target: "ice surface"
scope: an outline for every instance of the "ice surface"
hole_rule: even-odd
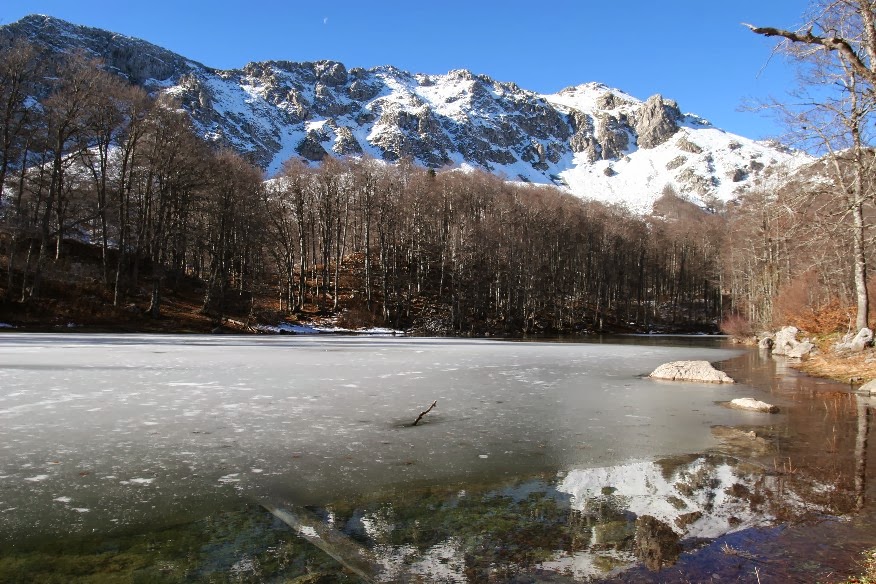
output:
[[[737,352],[713,348],[368,337],[64,335],[11,334],[0,336],[0,508],[4,535],[16,529],[47,530],[142,521],[157,514],[197,513],[198,504],[215,510],[222,500],[280,495],[299,504],[319,504],[397,484],[513,476],[519,473],[603,467],[684,452],[695,452],[713,444],[709,426],[750,421],[750,415],[716,405],[731,398],[733,389],[699,384],[656,384],[641,377],[662,362],[680,359],[724,360]],[[414,428],[409,425],[435,399],[439,405]],[[75,501],[82,514],[59,503],[59,496]]]

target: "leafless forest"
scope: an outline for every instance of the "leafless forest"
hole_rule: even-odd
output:
[[[508,182],[487,173],[424,169],[405,162],[390,164],[368,159],[326,159],[318,166],[290,159],[279,176],[265,181],[262,171],[235,152],[213,150],[194,133],[186,113],[168,99],[151,97],[79,54],[47,64],[27,44],[17,43],[0,52],[0,183],[0,294],[5,314],[25,313],[72,294],[83,302],[139,311],[142,318],[161,318],[165,300],[183,288],[197,292],[200,312],[220,322],[224,318],[275,320],[334,315],[349,326],[384,325],[433,334],[550,334],[592,331],[713,330],[723,321],[733,333],[801,319],[826,329],[844,328],[854,316],[854,262],[845,239],[835,234],[854,218],[843,214],[844,201],[812,187],[822,170],[817,164],[778,187],[747,195],[737,203],[703,211],[668,191],[648,217],[576,198],[557,189]]]

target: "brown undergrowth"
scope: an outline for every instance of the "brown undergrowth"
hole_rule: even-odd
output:
[[[861,353],[846,355],[840,355],[824,350],[821,354],[813,356],[799,364],[797,368],[806,374],[831,379],[845,383],[858,385],[876,378],[876,351],[869,349]]]
[[[831,334],[815,336],[810,339],[818,346],[818,352],[796,365],[797,369],[804,373],[817,377],[825,378],[854,385],[859,385],[876,378],[876,349],[870,347],[859,353],[838,353],[833,350],[834,345],[842,338],[840,332]],[[807,336],[805,332],[797,337]]]

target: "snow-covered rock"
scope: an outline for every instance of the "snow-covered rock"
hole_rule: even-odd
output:
[[[366,70],[331,61],[304,62],[272,61],[249,64],[241,69],[218,71],[146,42],[44,16],[30,16],[0,28],[0,44],[22,37],[37,45],[48,63],[59,52],[81,51],[104,60],[107,67],[154,92],[169,94],[190,114],[198,132],[209,141],[238,150],[273,174],[292,156],[315,162],[325,156],[365,155],[392,162],[407,157],[426,167],[480,168],[515,181],[556,185],[582,197],[623,204],[637,212],[650,212],[654,202],[668,189],[703,208],[733,199],[755,185],[774,166],[794,168],[812,160],[807,155],[724,132],[694,114],[683,114],[676,103],[657,94],[644,101],[599,83],[585,83],[547,96],[461,69],[443,74],[415,74],[387,66]]]
[[[677,381],[685,381],[709,383],[734,383],[734,380],[722,371],[716,369],[707,361],[676,361],[661,365],[654,370],[649,376],[654,379]]]
[[[733,408],[768,413],[778,413],[779,409],[777,406],[751,398],[738,398],[730,401],[728,405]]]

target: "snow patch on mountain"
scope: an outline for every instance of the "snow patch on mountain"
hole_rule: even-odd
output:
[[[195,128],[205,139],[241,152],[274,176],[288,158],[301,157],[315,164],[325,156],[369,156],[391,162],[407,157],[426,167],[480,168],[511,180],[558,186],[579,196],[624,205],[643,213],[668,189],[703,207],[717,206],[757,186],[769,169],[784,166],[792,170],[812,159],[770,143],[757,142],[721,131],[694,114],[682,114],[675,102],[658,95],[643,100],[595,81],[543,95],[461,69],[442,74],[409,73],[390,66],[349,69],[334,61],[305,62],[274,61],[249,64],[241,70],[217,71],[144,41],[43,16],[31,16],[0,28],[0,41],[23,36],[50,57],[54,53],[82,51],[104,60],[108,68],[155,93],[165,93],[191,114]]]

